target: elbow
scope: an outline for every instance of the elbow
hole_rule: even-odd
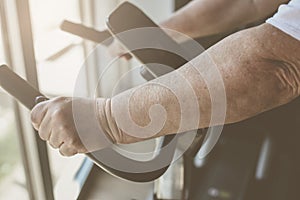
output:
[[[277,85],[279,92],[277,96],[280,104],[285,104],[298,97],[300,93],[300,73],[299,66],[292,64],[284,62],[280,62],[275,68],[274,72],[275,78],[275,79],[278,83]]]
[[[273,14],[278,8],[281,4],[287,3],[290,1],[288,0],[275,0],[277,1],[271,0],[250,0],[246,2],[250,3],[249,4],[248,8],[252,8],[252,14],[248,20],[249,23],[255,22],[266,18]]]

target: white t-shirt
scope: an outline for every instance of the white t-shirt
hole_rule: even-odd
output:
[[[291,0],[288,4],[280,6],[278,12],[271,18],[266,21],[268,23],[297,39],[300,40],[300,0]]]

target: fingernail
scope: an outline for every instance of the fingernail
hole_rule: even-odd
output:
[[[35,98],[35,103],[37,104],[47,100],[49,99],[43,96],[39,96]]]

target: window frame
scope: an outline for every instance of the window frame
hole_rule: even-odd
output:
[[[1,0],[1,17],[2,21],[5,51],[8,66],[14,66],[12,69],[18,73],[23,75],[32,85],[38,88],[38,85],[36,73],[35,59],[33,51],[33,47],[30,16],[29,9],[29,5],[27,0],[21,1]],[[13,101],[13,109],[16,119],[16,123],[20,145],[21,152],[26,180],[26,184],[29,198],[34,200],[37,199],[54,200],[53,189],[46,144],[40,140],[28,121],[29,121],[29,112],[23,107]]]
[[[31,20],[29,0],[0,0],[0,9],[1,13],[0,17],[2,26],[4,50],[7,61],[7,65],[11,67],[17,73],[29,81],[34,87],[38,89],[37,65],[34,50],[34,45]],[[32,127],[29,122],[30,119],[28,110],[13,100],[13,110],[15,114],[16,124],[20,146],[22,161],[24,166],[24,170],[26,178],[26,186],[30,200],[48,200],[63,199],[58,192],[59,183],[55,188],[53,184],[48,153],[47,144],[40,139]],[[70,193],[75,193],[78,197],[94,165],[89,159],[85,158],[80,165],[73,168],[73,174],[60,177],[58,182],[68,184],[76,185],[73,191],[67,191]],[[93,2],[82,1],[78,0],[80,4],[82,21],[93,24]],[[98,74],[94,73],[95,67],[92,70],[86,71],[86,80],[90,80],[87,85],[90,93]],[[94,44],[87,42],[84,43],[85,56],[87,56],[90,49],[94,48]],[[93,65],[96,63],[92,62],[87,65]]]
[[[23,135],[23,131],[21,125],[20,109],[16,101],[12,101],[11,103],[12,109],[14,113],[14,116],[18,139],[21,157],[25,176],[26,180],[26,188],[28,192],[28,195],[29,199],[33,199],[33,194],[34,192],[31,179],[29,175],[30,169],[29,170],[28,157],[26,153],[25,140],[25,139]],[[10,67],[12,62],[11,50],[9,42],[8,30],[7,21],[7,15],[4,3],[4,1],[2,0],[0,2],[0,17],[1,33],[2,37],[1,38],[3,45],[4,55],[7,63]]]

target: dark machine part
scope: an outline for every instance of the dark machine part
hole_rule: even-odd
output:
[[[1,66],[0,67],[0,87],[1,87],[26,107],[31,110],[36,104],[36,98],[43,95],[27,82],[8,68],[7,66],[3,65]]]
[[[234,133],[238,133],[237,130],[232,129],[233,133],[228,133],[226,137],[221,138],[207,162],[207,164],[203,170],[203,175],[198,183],[199,187],[197,193],[192,193],[192,199],[211,200],[244,200],[248,188],[253,176],[260,151],[262,137],[251,138],[250,136],[247,136],[247,140],[242,139]],[[226,135],[226,132],[222,133]],[[253,130],[254,132],[258,130]]]
[[[187,158],[186,161],[190,171],[185,173],[191,177],[187,182],[190,187],[184,192],[189,194],[189,200],[221,200],[225,199],[232,200],[251,200],[255,199],[260,200],[264,200],[299,199],[298,185],[300,177],[300,159],[298,155],[300,150],[299,144],[300,134],[299,136],[300,123],[299,125],[300,113],[299,109],[300,102],[299,98],[290,103],[239,123],[224,126],[222,136],[214,149],[208,157],[204,166],[198,168],[193,165],[193,161]]]
[[[107,19],[107,25],[112,33],[130,52],[134,56],[142,63],[146,65],[141,70],[141,74],[146,80],[150,80],[164,74],[172,71],[182,66],[196,56],[192,55],[185,50],[161,29],[155,29],[152,34],[139,34],[139,30],[143,28],[158,28],[158,25],[155,23],[137,7],[128,2],[125,2],[118,7]],[[144,48],[154,46],[158,48]],[[126,19],[126,24],[125,22],[119,19]],[[126,34],[127,31],[132,31],[128,34]]]

